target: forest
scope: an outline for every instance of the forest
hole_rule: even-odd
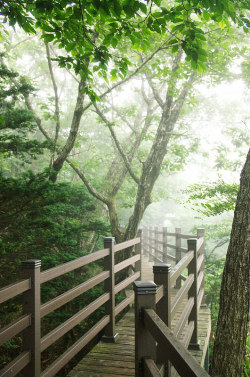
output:
[[[21,262],[30,259],[40,259],[42,271],[102,249],[104,237],[111,236],[119,243],[136,237],[138,229],[147,226],[181,227],[185,233],[196,232],[196,228],[205,228],[205,266],[206,300],[211,311],[212,323],[210,350],[210,373],[212,377],[250,377],[248,321],[249,297],[249,222],[250,204],[249,105],[250,98],[249,1],[221,0],[80,0],[74,1],[60,0],[0,1],[0,289],[19,280]],[[45,285],[40,294],[43,303],[100,272],[99,262]],[[103,284],[42,319],[42,333],[46,333],[57,326],[60,321],[91,302],[103,292]],[[43,368],[77,337],[84,333],[102,314],[102,308],[62,338],[53,350],[49,348],[42,356]],[[19,316],[21,309],[20,299],[0,305],[0,328]],[[10,361],[21,346],[21,338],[17,336],[0,347],[0,370]],[[64,377],[72,365],[58,374]]]

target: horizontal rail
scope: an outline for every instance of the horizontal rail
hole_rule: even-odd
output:
[[[144,369],[144,376],[147,377],[162,377],[162,375],[156,365],[153,359],[145,359],[147,358],[143,359]]]
[[[157,287],[156,296],[156,303],[157,303],[163,298],[164,294],[164,289],[163,285],[161,285]]]
[[[165,254],[165,257],[170,259],[171,260],[176,261],[176,257],[173,256],[169,254]]]
[[[174,329],[173,328],[173,333],[178,339],[178,337],[181,333],[183,329],[184,328],[194,304],[194,298],[192,297],[190,297],[184,308],[180,317]]]
[[[166,246],[170,248],[177,249],[177,247],[178,246],[174,245],[167,243]]]
[[[46,335],[41,339],[41,352],[42,352],[57,340],[83,320],[91,314],[106,302],[108,301],[110,297],[110,293],[106,293],[101,296],[91,303],[86,307],[80,311]]]
[[[179,233],[179,237],[182,239],[186,239],[195,238],[197,237],[194,235],[180,234]]]
[[[11,323],[0,330],[0,346],[16,335],[18,334],[25,329],[30,325],[31,317],[30,315],[24,315]]]
[[[171,236],[175,237],[177,234],[172,232],[168,232],[164,234],[168,235],[166,236]]]
[[[192,274],[190,275],[189,275],[186,281],[183,286],[179,289],[175,297],[171,306],[171,316],[174,316],[176,312],[181,304],[184,297],[186,295],[194,281],[194,275]]]
[[[110,272],[108,271],[104,271],[96,276],[81,284],[68,291],[45,303],[41,306],[41,318],[42,318],[51,312],[57,309],[68,302],[72,300],[78,296],[102,282],[110,276]]]
[[[157,249],[159,248],[154,248],[154,251],[158,253],[163,254],[164,253],[163,250]]]
[[[187,248],[180,247],[179,250],[185,253],[189,251],[188,250]]]
[[[183,346],[187,349],[194,330],[195,324],[194,326],[194,321],[191,321],[188,326],[186,333],[182,342]]]
[[[23,369],[30,361],[30,352],[28,351],[24,351],[17,357],[8,364],[6,366],[4,369],[0,370],[0,377],[13,377]]]
[[[41,281],[40,279],[41,284],[51,280],[64,274],[84,266],[90,263],[98,260],[108,255],[109,255],[109,249],[103,249],[84,256],[58,266],[41,272]]]
[[[162,260],[161,259],[156,257],[155,255],[151,254],[149,255],[153,255],[152,256],[154,260],[154,262],[162,263]]]
[[[141,239],[140,238],[136,238],[134,239],[120,243],[121,244],[114,245],[114,252],[118,252],[118,251],[126,249],[126,248],[131,247],[139,243],[140,243]]]
[[[121,282],[114,287],[114,293],[116,294],[120,292],[121,290],[125,289],[128,285],[132,283],[140,277],[140,272],[138,271]]]
[[[177,371],[181,376],[196,377],[210,377],[207,373],[174,336],[170,329],[168,328],[155,312],[153,309],[146,309],[143,311],[144,323],[145,327],[148,329],[161,348],[163,348],[166,354]]]
[[[105,316],[85,334],[69,348],[58,358],[48,367],[41,373],[41,377],[52,377],[63,367],[85,346],[108,324],[110,320],[110,316]]]
[[[132,264],[139,260],[140,260],[141,257],[140,254],[136,254],[138,255],[135,255],[121,262],[114,266],[114,272],[116,273],[127,267]]]
[[[170,277],[170,281],[172,286],[176,280],[180,275],[182,272],[189,264],[193,258],[194,257],[194,253],[193,251],[189,251],[176,265],[171,272]]]
[[[22,293],[30,289],[30,281],[29,279],[25,279],[15,283],[11,284],[5,287],[0,289],[0,304]]]
[[[117,315],[130,304],[134,301],[134,291],[130,296],[125,299],[115,307],[115,316]]]

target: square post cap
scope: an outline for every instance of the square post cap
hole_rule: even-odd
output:
[[[29,260],[23,261],[22,264],[22,268],[25,269],[35,269],[41,267],[41,260],[31,259]]]
[[[115,242],[115,237],[110,236],[108,237],[103,238],[103,241],[106,243],[110,243]]]
[[[133,284],[133,288],[135,292],[135,294],[143,295],[147,295],[156,294],[157,285],[152,281],[135,281]]]
[[[171,270],[171,264],[162,263],[158,263],[153,266],[153,273],[169,273]]]

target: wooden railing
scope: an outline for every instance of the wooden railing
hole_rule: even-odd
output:
[[[0,330],[0,346],[16,335],[22,333],[23,343],[23,350],[19,355],[0,371],[0,377],[11,377],[22,371],[26,377],[52,377],[64,366],[86,345],[102,330],[104,330],[104,341],[114,342],[117,336],[115,332],[115,317],[134,300],[134,293],[115,306],[115,295],[132,283],[140,278],[141,272],[141,248],[140,237],[115,245],[114,238],[110,237],[104,239],[104,249],[50,269],[40,272],[41,260],[29,260],[22,263],[23,275],[24,279],[14,284],[0,289],[0,304],[22,293],[23,297],[23,315],[16,320]],[[97,275],[68,291],[41,305],[40,300],[41,285],[51,280],[89,264],[104,258],[104,270]],[[103,305],[105,309],[105,313],[101,319],[47,368],[41,372],[41,353],[74,327]],[[53,330],[41,338],[40,334],[42,318],[95,286],[104,281],[104,293],[99,297]],[[115,254],[120,251],[133,246],[135,254],[119,263],[115,264]],[[134,272],[122,281],[115,285],[115,274],[130,265],[134,265]]]
[[[189,235],[182,235],[179,230],[175,233],[169,233],[165,231],[154,230],[154,235],[162,234],[164,236],[161,244],[168,248],[158,247],[150,229],[143,232],[143,237],[144,252],[159,263],[153,265],[154,281],[134,282],[135,298],[135,325],[136,349],[135,353],[136,377],[152,376],[156,377],[161,375],[174,377],[178,371],[180,376],[209,376],[198,364],[193,362],[193,358],[185,349],[201,349],[198,337],[198,314],[204,295],[204,230],[199,228],[198,233],[199,238],[192,238],[187,240],[187,248],[183,248],[180,242],[176,242],[174,249],[180,252],[182,257],[174,267],[161,261],[166,261],[168,257],[167,249],[173,246],[165,240],[168,235],[177,239],[187,239]],[[172,291],[176,293],[171,302]],[[174,321],[177,311],[181,312]],[[172,254],[170,260],[174,260]]]

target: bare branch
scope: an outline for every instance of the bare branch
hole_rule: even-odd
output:
[[[130,162],[129,162],[128,158],[123,150],[123,149],[117,138],[113,128],[113,125],[108,120],[97,105],[98,104],[94,103],[97,113],[105,123],[108,127],[110,131],[112,137],[119,152],[122,157],[126,167],[130,175],[134,181],[138,184],[139,182],[139,180],[134,173],[131,168]]]
[[[77,174],[79,177],[84,183],[88,190],[90,194],[94,196],[94,197],[107,205],[111,204],[110,203],[110,199],[106,197],[97,191],[92,185],[87,178],[83,171],[78,168],[69,158],[66,158],[66,161]]]
[[[148,58],[144,60],[142,64],[132,73],[125,78],[126,79],[121,80],[115,84],[114,85],[99,96],[100,99],[104,97],[113,90],[123,84],[128,81],[138,73],[149,61],[153,59],[153,58],[158,52],[168,48],[172,48],[172,45],[166,46],[165,46],[172,38],[175,34],[174,35],[170,37],[157,48]],[[84,106],[83,111],[87,110],[92,104],[93,106],[93,102],[89,102],[88,104]]]
[[[160,96],[159,92],[156,88],[153,82],[152,83],[152,79],[148,73],[146,73],[146,77],[149,85],[153,93],[155,99],[160,107],[163,108],[164,103],[163,102],[163,101]]]

